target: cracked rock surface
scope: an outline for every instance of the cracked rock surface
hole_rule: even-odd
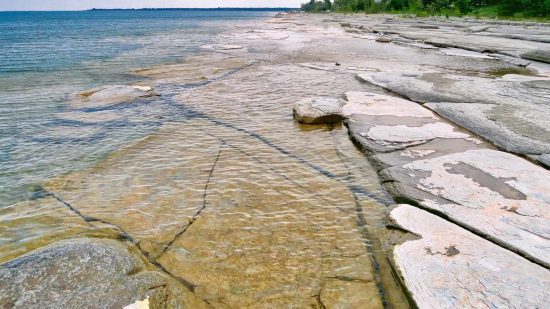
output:
[[[107,139],[117,133],[116,128],[140,129],[139,122],[153,120],[159,128],[81,169],[65,171],[43,181],[28,200],[20,200],[0,210],[0,261],[11,267],[3,270],[12,285],[7,303],[76,301],[58,292],[48,277],[85,270],[81,279],[58,279],[93,302],[99,294],[105,304],[162,307],[213,307],[410,308],[403,291],[424,293],[416,303],[427,308],[457,304],[535,307],[547,299],[548,222],[545,207],[548,203],[547,171],[521,158],[497,151],[472,133],[449,122],[415,102],[389,95],[379,85],[394,92],[396,79],[406,95],[453,104],[468,104],[496,123],[513,123],[509,128],[525,138],[538,139],[531,124],[542,120],[548,87],[543,78],[517,74],[542,74],[545,65],[521,58],[510,50],[510,34],[530,42],[519,45],[518,52],[530,52],[545,44],[545,32],[535,25],[532,31],[500,24],[433,20],[402,21],[361,15],[289,14],[266,20],[240,21],[213,46],[180,61],[129,72],[134,77],[154,86],[160,96],[154,100],[142,100],[148,89],[126,89],[141,95],[127,100],[115,95],[94,105],[83,96],[55,119],[81,122],[92,128],[81,133],[84,139],[104,124]],[[347,104],[341,108],[349,131],[338,123],[305,125],[293,120],[291,110],[297,101],[313,98],[339,98],[345,94]],[[394,236],[410,254],[401,254],[390,266],[380,241],[386,237],[386,207],[394,203],[385,188],[396,198],[424,208],[413,226],[395,216]],[[442,51],[431,40],[417,41],[396,33],[403,31],[431,36],[432,32],[451,32],[452,36],[479,36],[472,42],[499,47],[484,54],[484,45],[466,52],[447,45]],[[67,125],[51,124],[56,130],[42,134],[66,137]],[[548,150],[525,151],[538,161],[548,160]],[[144,101],[149,108],[128,114],[133,102]],[[41,299],[30,298],[38,278],[45,288],[40,290]],[[415,277],[401,275],[402,286],[396,284],[391,267],[401,273],[411,272]],[[98,282],[116,282],[109,295]],[[36,278],[26,274],[38,268],[48,274]],[[497,79],[492,75],[515,66],[513,72]],[[391,43],[375,42],[381,30]],[[100,268],[105,263],[105,270],[96,274],[84,267]],[[348,134],[361,147],[362,153],[350,142]],[[14,269],[26,275],[17,282]],[[532,110],[519,108],[524,100]],[[340,19],[350,19],[347,26],[340,25]],[[500,288],[505,279],[513,284]],[[58,252],[68,260],[56,260]],[[74,262],[82,256],[87,263]],[[480,36],[496,36],[483,41]],[[372,76],[374,83],[363,83]]]
[[[419,75],[398,73],[375,73],[373,74],[360,74],[359,78],[407,97],[414,101],[424,103],[428,102],[425,106],[433,110],[442,116],[476,133],[508,151],[528,155],[538,155],[550,152],[549,128],[550,124],[545,114],[550,96],[550,82],[545,78],[530,77],[501,79],[494,79],[434,73],[428,73]]]
[[[426,108],[416,103],[395,97],[364,92],[353,92],[346,95],[347,103],[343,108],[350,135],[369,156],[390,194],[398,201],[406,201],[417,206],[402,205],[392,211],[390,217],[402,230],[422,238],[405,238],[392,251],[393,262],[413,300],[421,308],[447,308],[461,306],[538,307],[550,296],[543,287],[548,285],[550,219],[548,215],[550,173],[545,168],[506,152],[494,150],[491,146],[441,119]],[[508,291],[509,287],[501,288],[513,279],[517,281],[517,285],[529,292]],[[532,283],[530,273],[537,274]]]
[[[408,232],[417,234],[420,238],[397,244],[392,251],[391,256],[400,277],[405,281],[411,297],[419,308],[461,308],[465,307],[518,308],[542,308],[550,301],[550,271],[546,268],[526,261],[521,257],[465,230],[435,215],[410,205],[399,205],[390,212],[390,221]]]

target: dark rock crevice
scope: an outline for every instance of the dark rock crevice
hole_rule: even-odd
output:
[[[203,201],[202,205],[195,213],[191,218],[188,223],[181,231],[177,233],[171,241],[167,244],[165,246],[163,250],[156,259],[158,259],[164,255],[169,248],[173,245],[175,241],[181,237],[198,218],[201,214],[203,210],[207,208],[207,202],[208,188],[215,169],[217,165],[223,149],[226,144],[222,142],[219,149],[218,153],[209,171],[208,177],[203,190]]]
[[[80,217],[92,227],[92,222],[99,222],[113,227],[113,228],[118,234],[116,240],[121,241],[128,241],[133,244],[139,253],[141,253],[141,257],[155,267],[160,272],[174,279],[185,287],[188,291],[194,292],[196,285],[192,283],[184,278],[174,275],[154,259],[150,257],[149,253],[142,249],[137,241],[127,232],[124,229],[117,225],[102,219],[89,216],[83,214],[75,207],[58,196],[54,192],[49,192],[42,188],[44,192],[43,196],[50,196],[54,198]],[[139,273],[143,270],[134,270],[135,274]]]

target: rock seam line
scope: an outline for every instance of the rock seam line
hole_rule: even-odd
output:
[[[363,210],[359,202],[359,198],[355,192],[350,189],[350,192],[354,198],[355,206],[356,221],[357,227],[363,239],[363,242],[367,250],[370,262],[373,268],[375,274],[374,275],[376,286],[384,308],[390,308],[385,295],[383,284],[381,280],[381,274],[380,265],[376,259],[376,257],[370,252],[371,244],[370,234],[368,230],[366,220],[364,216]],[[334,135],[330,134],[333,141],[334,149],[338,157],[346,169],[348,177],[352,175],[351,171],[343,155],[338,148],[334,143]],[[328,125],[326,126],[332,131],[332,126]]]
[[[209,171],[208,177],[204,187],[203,194],[203,202],[202,206],[198,209],[189,221],[189,222],[181,231],[177,233],[171,241],[166,245],[165,245],[164,249],[161,253],[157,258],[158,259],[164,255],[168,249],[172,246],[174,242],[182,236],[188,229],[198,218],[201,214],[203,210],[207,208],[207,200],[206,200],[208,193],[208,188],[212,177],[222,152],[223,148],[226,143],[222,142],[219,149],[218,153]]]
[[[44,196],[50,196],[54,198],[65,206],[70,210],[80,217],[88,224],[91,226],[90,222],[100,222],[109,225],[113,227],[119,232],[121,237],[116,240],[127,240],[131,242],[136,248],[142,254],[143,258],[153,265],[159,270],[163,273],[174,279],[181,284],[188,290],[194,293],[196,285],[185,279],[181,277],[174,275],[160,264],[150,258],[148,253],[143,250],[132,236],[127,232],[123,229],[117,225],[101,219],[84,215],[77,209],[69,203],[65,201],[54,193],[46,191]]]

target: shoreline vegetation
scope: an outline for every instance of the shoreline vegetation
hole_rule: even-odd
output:
[[[312,0],[301,5],[301,10],[308,12],[322,12],[333,11],[341,13],[354,13],[363,12],[368,14],[377,13],[404,14],[405,16],[418,17],[439,16],[452,17],[461,17],[465,16],[479,18],[514,20],[529,20],[546,22],[550,22],[550,0],[333,0],[335,1],[328,0],[320,1]]]

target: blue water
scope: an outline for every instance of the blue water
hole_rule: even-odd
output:
[[[199,46],[214,42],[226,31],[243,20],[260,18],[273,13],[257,11],[128,11],[47,12],[0,12],[0,207],[31,196],[36,185],[47,178],[87,167],[111,152],[152,133],[165,121],[176,121],[187,116],[163,98],[121,108],[117,112],[124,115],[124,120],[99,123],[83,123],[76,121],[68,121],[58,116],[66,110],[71,94],[101,85],[133,83],[139,78],[128,73],[136,69],[181,61],[185,56],[199,51]]]

